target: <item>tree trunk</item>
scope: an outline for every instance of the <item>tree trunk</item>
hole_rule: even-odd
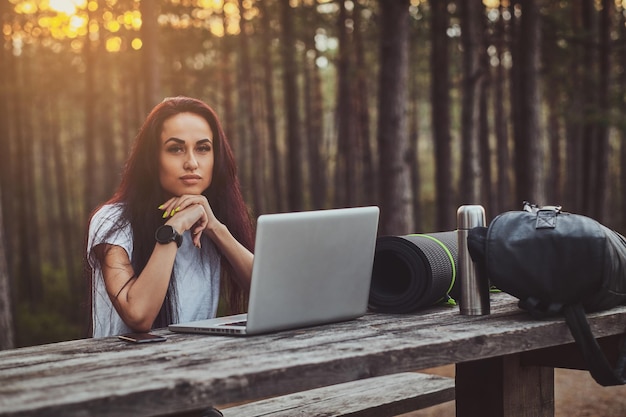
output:
[[[234,153],[240,172],[243,168],[243,162],[241,158],[241,142],[238,136],[237,126],[238,124],[235,109],[235,105],[233,102],[233,91],[234,91],[232,74],[233,74],[232,54],[231,50],[233,49],[229,42],[230,38],[226,33],[226,18],[222,10],[222,20],[224,35],[220,41],[220,51],[219,68],[218,72],[220,77],[221,94],[222,100],[221,104],[223,111],[222,122],[225,133],[228,138]]]
[[[620,215],[619,223],[615,229],[622,230],[626,229],[626,193],[624,192],[626,189],[626,124],[622,123],[619,130],[620,148],[619,164],[620,170],[620,181],[617,195],[620,202],[618,212]],[[618,90],[622,98],[619,103],[619,108],[624,115],[626,111],[626,71],[621,71],[619,77],[619,83]],[[619,31],[621,39],[626,39],[626,18],[624,5],[620,8]],[[622,68],[626,68],[626,48],[622,47],[619,53],[619,58]]]
[[[561,126],[562,100],[563,91],[559,82],[558,78],[561,74],[560,68],[562,64],[559,54],[559,49],[557,43],[551,39],[556,39],[555,35],[549,36],[544,45],[545,55],[545,68],[544,73],[547,78],[547,85],[550,85],[550,94],[546,94],[547,115],[546,134],[547,134],[549,154],[549,161],[546,172],[546,193],[549,199],[548,204],[564,204],[562,191],[563,167],[561,158],[562,148],[560,137]]]
[[[381,234],[404,234],[411,233],[413,228],[411,203],[412,197],[409,166],[407,162],[408,148],[408,119],[407,115],[408,87],[408,68],[409,0],[381,0],[381,31],[380,36],[381,48],[380,63],[378,141],[380,172],[381,179],[380,198],[381,215],[380,228]]]
[[[489,111],[489,92],[491,88],[491,78],[489,72],[489,58],[486,53],[486,43],[481,54],[482,70],[484,78],[479,91],[479,138],[479,163],[481,173],[481,177],[477,179],[480,183],[480,200],[487,213],[493,213],[494,201],[495,197],[493,191],[493,170],[491,162],[490,131],[488,111]]]
[[[245,21],[244,12],[243,0],[239,0],[240,14],[242,18],[240,23],[241,27],[241,32],[239,37],[240,47],[240,63],[241,84],[240,93],[242,108],[242,113],[245,117],[248,134],[251,139],[249,142],[251,149],[249,162],[252,174],[250,179],[249,185],[252,189],[253,202],[254,208],[256,213],[264,213],[266,209],[264,178],[264,169],[265,155],[263,151],[265,149],[263,136],[258,125],[258,119],[255,109],[255,100],[253,92],[254,81],[253,80],[254,72],[251,63],[249,43],[249,30],[248,26],[250,23]]]
[[[87,222],[87,218],[86,213],[90,212],[97,206],[98,200],[98,185],[100,184],[98,180],[98,162],[97,145],[96,140],[98,131],[97,128],[96,116],[98,111],[97,77],[97,70],[98,66],[96,48],[96,41],[87,36],[83,48],[83,54],[85,65],[85,90],[84,94],[85,102],[85,131],[84,135],[85,145],[85,152],[84,199],[86,207],[82,222]],[[93,20],[97,21],[94,12],[88,10],[88,26]]]
[[[517,198],[520,203],[525,200],[532,201],[538,204],[547,204],[544,186],[544,153],[541,146],[541,139],[542,135],[540,113],[541,106],[539,77],[540,67],[540,55],[541,35],[539,6],[536,0],[521,0],[522,10],[520,26],[521,35],[520,39],[518,61],[514,61],[513,65],[519,67],[518,93],[520,118],[515,121],[519,123],[519,136],[515,137],[516,174],[517,182]]]
[[[147,0],[140,0],[140,9],[142,20],[141,32],[143,44],[142,45],[142,52],[144,84],[144,106],[146,115],[149,110],[161,101],[160,72],[159,50],[158,43],[158,23],[157,21],[159,13],[158,8],[159,2]]]
[[[432,123],[435,157],[435,164],[436,170],[435,175],[436,213],[435,226],[436,230],[450,230],[456,228],[456,220],[452,184],[451,140],[450,129],[450,107],[449,44],[447,33],[449,18],[447,8],[448,1],[436,1],[431,3],[432,7],[431,36],[432,41],[431,52],[431,71],[432,81],[431,85]]]
[[[3,337],[0,337],[0,350],[10,349],[15,347],[15,340],[13,322],[11,288],[7,265],[5,256],[6,246],[4,235],[2,208],[0,204],[0,333]],[[0,193],[0,198],[2,197],[2,193]]]
[[[510,168],[511,162],[508,131],[506,122],[508,118],[506,111],[504,93],[506,81],[506,72],[503,60],[505,56],[505,37],[506,29],[505,20],[502,15],[504,11],[504,7],[500,5],[500,15],[496,27],[496,45],[498,56],[498,64],[495,69],[493,88],[494,100],[493,98],[494,127],[496,139],[497,188],[497,198],[495,207],[493,209],[493,214],[498,213],[515,208],[516,204],[512,201],[511,190],[512,185]]]
[[[281,23],[282,27],[281,38],[281,52],[283,64],[283,80],[284,102],[286,114],[286,146],[288,163],[287,164],[287,193],[288,211],[299,211],[303,210],[302,191],[303,184],[302,177],[302,151],[300,137],[299,124],[297,70],[295,58],[296,54],[294,43],[293,13],[289,0],[281,0]]]
[[[266,116],[266,123],[268,132],[271,173],[273,186],[273,198],[271,210],[277,212],[284,211],[285,207],[284,194],[285,180],[283,165],[283,159],[280,154],[279,147],[279,140],[276,117],[275,89],[273,76],[274,70],[272,62],[272,54],[271,45],[272,41],[271,18],[266,2],[260,1],[257,4],[261,12],[262,38],[261,47],[264,51],[261,55],[262,63],[264,70],[264,81]]]
[[[356,173],[355,158],[353,154],[355,150],[354,127],[352,114],[354,114],[351,84],[352,65],[350,65],[352,53],[352,47],[348,32],[347,24],[348,16],[345,4],[346,0],[339,0],[338,39],[339,46],[338,53],[337,76],[338,80],[336,117],[337,121],[337,148],[335,195],[335,205],[342,207],[355,205],[356,200],[354,182],[354,177]]]
[[[580,10],[582,20],[583,40],[582,65],[582,87],[583,121],[581,156],[579,168],[582,172],[582,213],[592,217],[596,216],[594,210],[596,194],[595,187],[597,183],[598,159],[594,142],[597,136],[596,125],[593,120],[597,104],[597,87],[596,82],[597,52],[594,44],[596,38],[595,34],[597,30],[594,20],[595,8],[593,0],[581,0],[582,6]]]
[[[38,162],[42,171],[41,176],[41,186],[46,192],[45,194],[46,208],[43,212],[43,221],[46,226],[48,233],[40,238],[42,245],[42,263],[47,263],[56,270],[62,270],[66,271],[64,263],[65,260],[61,253],[67,246],[67,242],[63,240],[64,245],[59,245],[58,242],[51,242],[53,236],[59,236],[62,230],[59,220],[60,212],[67,208],[65,202],[69,201],[65,195],[63,200],[59,200],[59,184],[62,179],[56,176],[55,169],[60,162],[55,159],[55,142],[57,141],[58,129],[58,119],[51,118],[49,101],[43,96],[40,106],[42,128],[41,131],[41,154],[46,156]]]
[[[17,224],[19,263],[16,282],[21,284],[19,288],[18,299],[25,302],[31,307],[38,305],[43,299],[43,293],[41,276],[40,245],[35,195],[36,190],[34,172],[33,134],[31,120],[31,103],[26,103],[24,97],[34,97],[31,72],[33,67],[28,57],[29,51],[25,51],[19,60],[12,60],[13,66],[11,77],[17,87],[13,92],[12,102],[15,104],[16,116],[15,124],[16,128],[14,141],[17,145],[17,163],[13,177],[16,183],[15,201],[20,202],[14,213]]]
[[[100,106],[97,118],[97,134],[93,134],[93,139],[96,140],[96,151],[99,157],[98,168],[98,179],[97,184],[96,204],[99,205],[108,199],[115,191],[117,184],[117,180],[119,172],[119,167],[123,164],[116,158],[117,152],[117,146],[115,138],[114,125],[111,121],[115,119],[115,114],[114,109],[119,98],[109,94],[97,94],[96,97],[99,97]],[[111,62],[112,54],[107,52],[103,41],[97,54],[101,57],[99,68],[100,73],[108,74],[111,80],[116,72],[115,65]],[[106,89],[106,86],[98,86],[97,89]]]
[[[359,201],[366,205],[373,205],[377,203],[378,199],[378,177],[376,167],[377,167],[370,128],[369,99],[368,76],[368,67],[365,57],[365,52],[366,46],[363,39],[363,30],[361,20],[362,6],[356,1],[353,16],[354,27],[353,38],[354,48],[356,63],[356,86],[355,97],[356,109],[355,113],[356,119],[355,123],[357,132],[356,133],[361,151],[362,171],[359,183],[362,196]]]
[[[76,207],[65,202],[72,201],[68,184],[67,167],[71,166],[64,156],[63,147],[61,140],[61,128],[58,121],[62,119],[59,110],[52,102],[48,101],[46,112],[48,114],[51,126],[51,140],[53,150],[51,154],[54,167],[54,172],[50,174],[56,179],[56,185],[54,198],[58,213],[57,221],[60,227],[57,228],[58,234],[64,244],[60,245],[61,257],[65,264],[65,270],[70,284],[70,288],[74,288],[73,296],[77,299],[85,293],[77,290],[83,288],[83,282],[81,278],[81,270],[77,270],[77,254],[82,254],[82,244],[83,240],[72,233],[72,222],[76,217],[74,214]],[[57,241],[51,244],[56,245]]]
[[[247,128],[246,116],[249,108],[251,109],[250,103],[247,103],[244,94],[243,96],[244,89],[237,87],[234,91],[236,114],[235,112],[236,123],[235,127],[239,144],[238,155],[237,159],[239,171],[239,177],[245,200],[254,201],[253,178],[253,171],[251,160],[252,159],[250,142],[252,139],[252,135]],[[241,59],[237,59],[239,53],[236,53],[234,61],[236,65],[235,78],[235,83],[238,87],[243,85],[245,76],[242,69],[241,63]],[[233,44],[240,40],[237,38],[232,38]]]
[[[613,6],[615,2],[611,0],[602,0],[602,8],[600,12],[599,39],[600,37],[599,59],[598,114],[603,115],[603,120],[596,121],[597,126],[595,143],[597,160],[595,164],[597,170],[596,177],[596,182],[594,186],[595,194],[592,199],[594,205],[592,211],[593,217],[602,222],[610,222],[614,219],[607,218],[610,214],[608,196],[609,158],[609,137],[608,120],[611,109],[610,97],[611,59],[611,39]]]
[[[511,112],[511,120],[513,139],[513,192],[511,196],[514,201],[515,208],[519,209],[522,205],[523,200],[531,199],[527,196],[523,196],[521,202],[519,197],[527,191],[521,192],[519,181],[520,170],[524,171],[523,162],[520,158],[522,156],[517,153],[518,143],[523,136],[522,129],[522,115],[520,99],[522,94],[521,77],[521,65],[518,64],[521,55],[520,50],[520,45],[522,36],[520,26],[520,19],[516,14],[516,8],[519,6],[520,0],[512,0],[509,6],[509,10],[511,18],[509,21],[509,48],[512,64],[510,68],[509,97]]]
[[[14,180],[16,153],[13,133],[15,129],[16,111],[15,105],[12,101],[14,94],[13,89],[17,88],[11,76],[14,58],[11,42],[3,38],[0,43],[0,148],[4,157],[0,167],[0,190],[3,190],[4,198],[0,198],[0,207],[3,211],[6,219],[13,219],[14,199],[8,197],[14,195]],[[9,24],[11,15],[9,2],[0,2],[0,27]],[[4,226],[7,238],[5,244],[7,248],[14,248],[14,238],[10,240],[9,236],[17,236],[14,232],[14,222],[7,221]],[[13,250],[7,250],[6,259],[9,271],[13,271],[14,259]],[[4,225],[0,223],[0,227]]]
[[[461,136],[461,204],[485,204],[482,198],[481,181],[483,174],[480,159],[481,107],[480,102],[482,87],[485,76],[481,63],[481,52],[483,48],[482,33],[483,28],[481,19],[484,13],[484,8],[481,2],[460,2],[461,18],[461,28],[462,32],[461,41],[463,48],[463,85]]]
[[[305,36],[305,48],[303,48],[302,59],[304,66],[304,87],[305,137],[307,142],[308,160],[308,176],[311,205],[311,209],[323,209],[326,205],[326,191],[325,177],[326,167],[322,162],[323,130],[323,107],[321,85],[321,78],[316,62],[318,55],[315,45],[315,24],[308,20],[315,16],[314,8],[306,6],[301,6],[306,8],[302,14],[306,21],[307,34]]]
[[[425,230],[426,225],[422,215],[421,192],[421,179],[419,159],[420,119],[420,88],[417,75],[418,71],[419,54],[418,54],[421,43],[420,37],[415,33],[411,33],[409,43],[411,52],[409,56],[410,67],[410,74],[412,74],[409,80],[410,88],[409,111],[409,133],[408,156],[413,187],[413,199],[412,203],[413,211],[412,215],[415,231]]]
[[[569,71],[571,80],[569,84],[567,105],[565,111],[568,116],[565,120],[566,139],[565,144],[565,178],[563,206],[568,207],[571,211],[583,213],[584,209],[584,183],[583,138],[585,123],[585,108],[586,92],[583,76],[584,68],[592,64],[585,62],[584,46],[586,34],[582,26],[583,14],[581,1],[571,2],[572,9],[571,14],[571,25],[573,33],[578,34],[577,41],[571,46]]]
[[[9,91],[11,84],[11,80],[8,76],[8,61],[13,58],[11,50],[4,45],[4,39],[0,43],[0,147],[4,156],[3,161],[0,165],[0,336],[0,350],[15,348],[15,340],[13,320],[13,310],[11,288],[11,281],[9,277],[9,266],[6,255],[11,246],[9,241],[5,239],[5,225],[3,213],[3,208],[9,206],[8,195],[13,195],[11,176],[12,164],[12,149],[9,123],[11,119],[9,104]],[[0,2],[0,26],[9,21],[9,2]]]

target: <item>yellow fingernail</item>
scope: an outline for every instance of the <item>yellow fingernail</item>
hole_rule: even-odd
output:
[[[162,205],[158,206],[158,209],[163,209],[164,207],[163,203]]]
[[[176,213],[176,210],[172,210],[171,214],[169,215],[173,217]]]
[[[180,206],[176,208],[175,211],[178,212],[182,209],[181,208]]]
[[[165,211],[162,217],[164,218],[168,217],[169,213],[168,211]]]

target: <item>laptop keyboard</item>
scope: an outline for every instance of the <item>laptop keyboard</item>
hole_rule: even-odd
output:
[[[247,323],[247,321],[245,320],[241,321],[239,321],[226,323],[220,324],[223,326],[241,326],[245,327]]]

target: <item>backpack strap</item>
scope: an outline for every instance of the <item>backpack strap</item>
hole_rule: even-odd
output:
[[[583,306],[580,304],[569,306],[565,306],[563,310],[565,315],[566,322],[574,339],[582,354],[590,373],[597,383],[603,386],[610,386],[626,384],[626,380],[624,376],[624,372],[626,364],[626,344],[622,345],[618,362],[617,367],[613,369],[597,342],[591,331]]]
[[[538,319],[542,319],[552,317],[560,313],[563,309],[564,305],[561,303],[557,303],[555,302],[547,304],[543,302],[537,298],[532,296],[524,299],[519,299],[518,306],[522,309],[528,311],[533,318]]]

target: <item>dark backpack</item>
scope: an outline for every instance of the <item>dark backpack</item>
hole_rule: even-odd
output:
[[[468,237],[468,250],[480,273],[485,274],[491,284],[519,299],[519,306],[536,318],[548,317],[562,313],[594,379],[603,386],[625,384],[626,347],[622,349],[617,366],[612,368],[599,346],[590,329],[585,313],[612,308],[626,302],[626,241],[623,236],[588,217],[564,212],[557,206],[539,207],[526,203],[524,210],[507,212],[499,215],[491,221],[488,228],[480,227],[471,230]]]

